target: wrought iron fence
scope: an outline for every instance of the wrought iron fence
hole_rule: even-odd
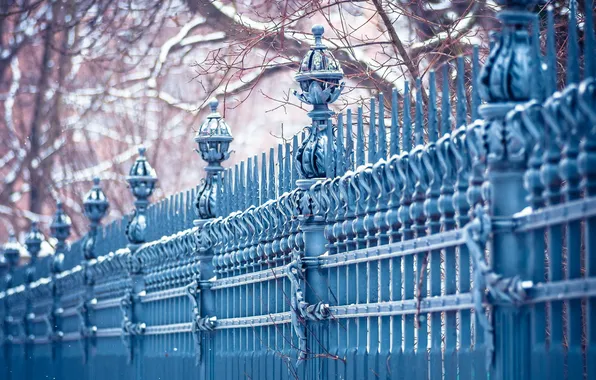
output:
[[[130,217],[101,228],[99,224],[109,205],[97,181],[83,203],[91,226],[86,238],[67,246],[70,221],[59,205],[51,230],[58,242],[54,256],[37,259],[43,237],[35,224],[24,242],[32,263],[23,267],[16,266],[23,248],[13,237],[4,247],[0,262],[4,283],[0,296],[2,377],[7,379],[184,378],[213,379],[425,379],[579,379],[596,377],[596,241],[596,73],[591,0],[584,3],[581,51],[579,41],[576,2],[571,0],[565,89],[557,91],[552,10],[547,11],[546,54],[542,57],[537,16],[524,10],[534,2],[511,1],[500,15],[503,26],[481,72],[477,51],[439,69],[441,91],[434,70],[425,78],[429,102],[423,104],[420,79],[416,79],[414,100],[407,82],[404,92],[371,100],[367,121],[362,107],[338,116],[334,125],[328,105],[340,97],[342,72],[339,64],[322,43],[322,27],[313,27],[315,44],[302,62],[296,78],[300,85],[299,99],[313,106],[308,132],[228,170],[222,167],[232,140],[230,128],[217,112],[217,102],[196,136],[202,158],[210,164],[203,184],[152,205],[148,201],[157,179],[142,150],[128,177],[137,210]],[[454,86],[450,86],[452,69],[456,71]]]

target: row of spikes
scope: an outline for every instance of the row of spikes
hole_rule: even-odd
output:
[[[429,71],[428,81],[429,103],[423,115],[422,82],[418,77],[415,82],[416,91],[413,103],[410,83],[406,80],[403,95],[393,90],[390,102],[390,123],[389,140],[386,133],[385,99],[383,94],[379,94],[378,101],[373,98],[370,102],[368,125],[368,139],[365,139],[363,105],[357,108],[355,137],[353,130],[353,112],[349,108],[346,114],[338,114],[335,132],[337,144],[329,149],[335,152],[335,158],[327,157],[326,168],[331,177],[343,175],[346,171],[367,163],[374,163],[391,155],[410,150],[413,145],[421,145],[426,141],[433,142],[453,128],[465,125],[479,118],[480,96],[476,85],[480,68],[478,47],[475,45],[471,59],[470,112],[468,112],[468,102],[465,78],[465,57],[457,57],[454,101],[455,105],[455,124],[453,123],[450,78],[451,63],[447,63],[437,70],[442,76],[441,92],[437,91],[436,75],[434,70]],[[215,180],[221,184],[216,208],[217,215],[227,215],[231,212],[262,204],[293,189],[298,176],[293,157],[299,145],[298,134],[292,138],[292,143],[279,144],[277,150],[271,148],[268,155],[263,151],[260,162],[257,155],[227,170]],[[148,222],[147,240],[150,241],[192,227],[192,222],[195,217],[194,202],[198,187],[171,196],[149,206],[147,213]],[[553,8],[548,6],[545,41],[545,58],[540,51],[540,25],[538,16],[532,24],[533,53],[536,73],[532,97],[540,101],[557,91],[557,79],[554,16]],[[577,1],[571,0],[569,7],[566,83],[578,83],[580,79],[580,54],[578,28]],[[583,48],[584,78],[596,75],[594,25],[593,15],[589,11],[584,14],[584,33]],[[102,255],[126,244],[124,229],[128,221],[127,217],[103,228],[98,243],[97,252]],[[592,9],[592,0],[585,0],[585,9]],[[440,112],[437,106],[440,99]]]
[[[480,67],[478,46],[474,46],[471,61],[470,83],[466,86],[466,58],[462,56],[456,58],[454,92],[450,85],[452,63],[447,63],[438,69],[442,77],[442,88],[437,92],[437,80],[435,70],[429,70],[428,81],[429,100],[425,115],[422,97],[422,80],[418,77],[415,82],[416,89],[413,103],[410,82],[406,80],[403,95],[394,89],[391,96],[389,111],[391,115],[389,137],[387,139],[385,114],[386,106],[384,94],[379,94],[378,101],[373,98],[370,102],[368,124],[368,137],[364,131],[365,119],[362,105],[358,106],[356,120],[356,132],[354,137],[353,111],[348,109],[345,115],[339,113],[334,131],[337,145],[328,147],[328,151],[335,151],[335,157],[327,156],[326,169],[328,177],[341,176],[347,171],[366,163],[373,163],[404,151],[408,151],[414,146],[437,141],[439,137],[458,127],[464,126],[480,118],[479,109],[481,102],[477,84]],[[293,189],[297,175],[294,165],[293,154],[297,148],[298,138],[294,136],[291,147],[289,143],[278,146],[276,163],[274,148],[269,153],[269,171],[267,172],[267,154],[263,152],[261,173],[259,182],[258,157],[249,158],[246,166],[243,161],[233,169],[228,169],[223,176],[223,190],[217,206],[217,215],[227,215],[232,212],[261,204]],[[539,100],[545,99],[557,90],[557,81],[554,18],[553,10],[551,6],[547,9],[546,58],[540,53],[540,24],[538,16],[532,24],[533,56],[538,75],[534,75],[532,98]],[[573,0],[570,3],[566,84],[579,82],[580,76],[577,3]],[[596,67],[594,60],[594,32],[592,13],[587,11],[584,16],[584,77],[596,76]],[[590,0],[586,0],[585,9],[592,9]],[[277,188],[274,182],[277,172]]]
[[[429,98],[432,105],[428,109],[425,134],[423,124],[422,82],[420,78],[416,80],[415,101],[412,105],[410,83],[406,81],[403,95],[394,89],[390,103],[391,115],[390,139],[387,138],[386,128],[384,95],[380,94],[378,100],[371,98],[368,122],[369,129],[367,142],[364,131],[365,119],[363,105],[358,106],[355,135],[352,109],[347,111],[347,115],[339,114],[336,127],[326,129],[330,132],[333,128],[337,145],[327,150],[335,152],[335,157],[327,157],[327,172],[333,176],[342,174],[367,162],[371,163],[397,153],[401,150],[409,150],[412,145],[412,136],[416,145],[424,143],[424,140],[435,141],[442,135],[452,130],[450,72],[451,65],[447,64],[442,67],[443,82],[441,108],[441,124],[438,120],[436,79],[434,70],[429,73]],[[216,214],[220,216],[228,215],[232,212],[246,209],[252,205],[258,206],[266,202],[294,189],[298,174],[295,166],[294,155],[299,145],[299,138],[296,134],[292,139],[292,143],[278,144],[277,152],[272,147],[268,154],[262,152],[259,169],[259,158],[255,156],[228,169],[216,181],[221,190],[217,197]],[[457,72],[455,90],[455,125],[465,125],[479,117],[478,110],[480,99],[476,86],[471,86],[471,115],[468,111],[465,80],[465,58],[461,55],[457,60]],[[472,82],[476,82],[479,70],[478,47],[474,47],[471,63],[472,71]],[[414,118],[410,112],[414,107]],[[400,144],[400,135],[404,137]]]
[[[277,198],[293,189],[298,178],[298,173],[294,157],[299,145],[298,135],[293,135],[292,143],[278,144],[277,152],[272,147],[267,155],[264,151],[261,155],[260,166],[258,156],[248,157],[247,162],[243,161],[231,168],[226,169],[222,177],[217,177],[216,182],[220,191],[216,199],[216,214],[225,216],[235,211],[244,210],[252,205],[257,206]],[[305,135],[302,134],[302,141]]]
[[[595,27],[592,10],[594,9],[593,0],[584,0],[583,37],[583,50],[580,55],[580,47],[578,31],[579,27],[578,23],[579,19],[577,11],[577,0],[570,0],[569,7],[567,31],[567,58],[564,85],[579,83],[581,79],[580,63],[583,59],[583,78],[596,77],[596,40],[594,32]],[[534,71],[537,75],[533,76],[534,81],[531,85],[533,90],[532,99],[543,100],[547,98],[558,90],[557,55],[554,11],[552,5],[546,9],[546,32],[544,37],[545,57],[541,54],[540,25],[540,19],[538,14],[532,25],[533,59],[535,63]]]
[[[174,194],[155,203],[150,205],[147,210],[147,241],[151,241],[159,239],[163,236],[168,236],[180,231],[193,227],[193,220],[197,218],[195,207],[195,199],[199,186],[194,188]]]

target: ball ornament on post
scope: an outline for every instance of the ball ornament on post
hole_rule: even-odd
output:
[[[309,179],[325,177],[329,175],[325,163],[328,156],[335,157],[335,152],[328,152],[329,148],[335,150],[335,141],[329,145],[327,139],[329,134],[333,138],[333,133],[328,134],[327,129],[330,124],[328,121],[334,113],[329,109],[329,105],[337,100],[345,86],[342,81],[344,74],[339,63],[328,49],[322,42],[324,27],[316,24],[312,29],[315,41],[302,60],[294,79],[299,83],[301,92],[294,91],[294,95],[302,102],[314,106],[308,115],[312,120],[312,124],[308,127],[309,133],[295,155],[296,165],[299,174],[302,179]]]
[[[85,195],[83,204],[84,208],[84,214],[90,220],[89,231],[83,240],[83,249],[84,257],[87,261],[96,258],[94,251],[97,231],[101,221],[106,214],[109,207],[109,203],[105,194],[100,186],[100,179],[96,176],[93,180],[94,185],[90,191]]]
[[[146,211],[149,203],[148,199],[153,193],[157,179],[156,173],[147,160],[145,154],[146,150],[145,147],[140,147],[138,156],[130,170],[127,179],[132,193],[135,198],[135,211],[126,229],[126,234],[130,243],[129,248],[134,251],[138,246],[146,241],[146,234],[147,226]]]
[[[30,229],[25,238],[25,246],[31,258],[27,272],[27,282],[33,282],[35,275],[35,264],[37,260],[39,254],[41,250],[41,244],[45,239],[39,228],[37,221],[32,221]]]
[[[64,256],[68,248],[66,241],[70,235],[72,222],[69,216],[64,211],[61,200],[57,202],[56,210],[54,217],[50,225],[51,236],[57,240],[54,256],[51,263],[51,273],[58,273],[62,271],[62,264],[64,260]]]
[[[196,206],[199,219],[194,222],[199,225],[203,221],[217,216],[215,211],[216,199],[220,190],[216,178],[224,170],[221,163],[229,158],[231,153],[230,149],[230,145],[233,139],[230,127],[218,111],[218,101],[214,98],[209,103],[211,111],[200,127],[195,136],[195,141],[199,147],[196,150],[204,161],[208,164],[205,168],[206,176],[201,185],[196,198]]]

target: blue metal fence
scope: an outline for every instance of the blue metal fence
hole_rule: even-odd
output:
[[[134,215],[103,227],[99,224],[109,205],[97,180],[83,207],[91,225],[88,236],[68,246],[69,220],[60,207],[50,229],[58,242],[54,256],[36,259],[43,236],[34,225],[24,244],[32,259],[28,266],[17,266],[23,247],[13,238],[3,248],[0,265],[4,280],[0,294],[0,368],[4,379],[182,379],[596,379],[596,113],[596,73],[592,1],[586,0],[579,29],[576,1],[570,2],[566,84],[557,92],[553,13],[547,10],[546,54],[541,56],[538,17],[524,8],[535,5],[533,1],[506,1],[500,16],[503,26],[481,72],[477,51],[427,74],[428,103],[422,102],[422,80],[406,83],[404,92],[371,99],[366,118],[363,107],[333,117],[328,105],[340,97],[342,72],[339,64],[323,44],[321,27],[314,27],[315,44],[299,66],[300,100],[313,106],[308,132],[228,170],[220,165],[228,156],[232,139],[229,127],[217,112],[217,102],[195,138],[208,165],[205,183],[152,205],[148,201],[157,179],[142,150],[127,179],[136,199]]]

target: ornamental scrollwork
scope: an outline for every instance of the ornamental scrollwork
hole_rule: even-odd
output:
[[[125,347],[128,354],[128,362],[131,363],[133,358],[132,337],[142,335],[145,333],[146,327],[146,323],[137,323],[133,322],[133,306],[134,298],[131,290],[129,289],[121,299],[120,302],[120,309],[122,314],[121,331],[121,340]]]
[[[522,281],[519,276],[509,278],[496,273],[486,260],[485,253],[485,247],[491,232],[491,220],[489,216],[481,205],[477,205],[474,212],[475,218],[463,229],[466,245],[470,252],[473,263],[474,286],[473,295],[474,309],[479,322],[484,330],[487,347],[487,369],[491,366],[495,351],[494,344],[494,327],[486,314],[484,306],[485,301],[492,305],[505,304],[520,306],[528,296],[526,290],[532,286],[531,281]]]
[[[310,304],[305,301],[303,288],[304,284],[303,268],[304,266],[301,255],[298,251],[294,251],[293,255],[295,259],[286,266],[286,274],[291,283],[291,324],[299,340],[297,367],[307,358],[307,351],[306,320],[319,321],[324,320],[330,317],[330,312],[329,305],[320,301],[314,304]]]
[[[217,324],[217,318],[214,316],[201,316],[201,289],[197,281],[195,280],[186,287],[187,295],[192,305],[193,320],[192,325],[192,329],[196,359],[196,366],[202,361],[202,346],[201,342],[202,338],[202,332],[213,331]]]

